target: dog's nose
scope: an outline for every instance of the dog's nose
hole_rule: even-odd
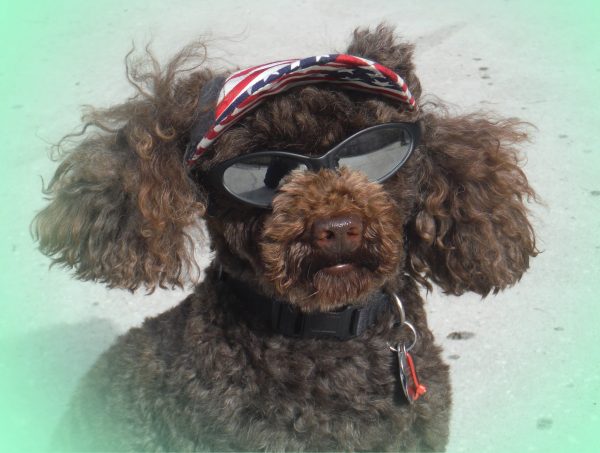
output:
[[[312,234],[314,243],[316,247],[327,253],[336,254],[343,254],[355,251],[361,245],[363,233],[363,223],[360,216],[352,214],[328,218],[317,218],[314,222],[312,228]]]

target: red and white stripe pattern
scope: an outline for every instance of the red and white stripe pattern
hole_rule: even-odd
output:
[[[186,159],[189,166],[193,167],[197,160],[222,133],[244,115],[263,101],[266,97],[274,95],[296,86],[323,82],[342,85],[344,88],[372,93],[394,99],[406,104],[410,110],[416,109],[416,102],[404,80],[392,70],[380,64],[364,58],[343,54],[332,54],[298,59],[291,59],[273,62],[238,71],[227,78],[220,92],[216,106],[214,122],[198,143],[190,149],[191,153]]]

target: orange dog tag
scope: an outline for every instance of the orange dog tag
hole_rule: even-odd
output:
[[[398,344],[397,349],[399,364],[399,371],[400,379],[403,391],[407,399],[411,404],[427,391],[426,387],[419,382],[413,359],[409,352],[407,352],[405,347]]]

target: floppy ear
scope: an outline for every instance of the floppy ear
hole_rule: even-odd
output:
[[[128,76],[139,93],[125,103],[105,110],[91,110],[84,118],[85,126],[76,145],[64,157],[46,191],[51,202],[35,217],[32,228],[42,252],[53,258],[53,262],[74,268],[76,277],[85,280],[95,280],[116,287],[134,290],[142,284],[149,288],[183,285],[189,268],[195,265],[191,240],[186,231],[204,212],[203,196],[189,178],[183,160],[183,152],[198,105],[198,94],[211,75],[207,70],[190,72],[190,65],[204,59],[203,45],[192,45],[180,52],[163,70],[154,59],[132,65],[128,60]],[[143,65],[148,63],[154,69],[144,73]],[[78,137],[68,136],[65,141]]]
[[[534,232],[527,216],[525,201],[536,197],[519,165],[518,153],[514,146],[527,138],[522,129],[523,124],[514,119],[493,119],[480,114],[452,117],[428,113],[423,115],[425,129],[420,150],[419,180],[418,185],[421,191],[417,213],[408,233],[409,261],[412,274],[423,282],[429,278],[447,292],[457,295],[469,290],[485,296],[491,291],[496,292],[518,281],[529,264],[529,258],[537,254]]]
[[[392,69],[404,79],[414,97],[418,101],[421,94],[421,86],[419,80],[415,74],[413,60],[414,45],[407,42],[402,42],[400,38],[396,36],[394,27],[386,24],[380,24],[372,31],[368,28],[356,28],[353,33],[353,38],[347,50],[348,54],[359,56],[372,60]]]

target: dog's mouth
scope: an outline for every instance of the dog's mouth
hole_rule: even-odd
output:
[[[353,273],[361,271],[366,272],[375,272],[379,266],[376,258],[364,252],[348,256],[334,257],[330,257],[319,255],[313,256],[308,265],[308,271],[306,274],[309,279],[313,279],[320,274],[332,277],[346,277]]]
[[[316,256],[304,263],[307,271],[297,282],[302,286],[306,285],[307,294],[310,294],[310,301],[302,301],[306,308],[314,309],[327,310],[360,300],[363,296],[382,284],[386,277],[382,272],[380,264],[375,257],[364,253],[351,256],[335,258],[327,258]]]
[[[386,243],[396,244],[391,241],[384,242],[379,238],[366,236],[356,248],[340,246],[319,247],[312,237],[306,238],[301,235],[294,240],[287,242],[271,240],[262,242],[262,257],[265,262],[265,276],[273,285],[276,293],[307,311],[320,310],[327,310],[350,303],[360,303],[363,298],[381,286],[397,272],[398,256],[398,249],[385,247]],[[280,239],[278,236],[270,239]]]
[[[321,269],[321,271],[329,275],[336,276],[341,276],[345,275],[350,272],[356,270],[356,265],[353,263],[341,263]]]
[[[383,255],[376,244],[365,243],[359,250],[344,254],[329,254],[318,251],[306,244],[299,242],[279,251],[285,255],[285,259],[277,261],[281,273],[271,280],[277,285],[275,290],[305,311],[327,311],[348,304],[360,303],[364,297],[383,285],[387,279],[397,271],[396,253]]]

